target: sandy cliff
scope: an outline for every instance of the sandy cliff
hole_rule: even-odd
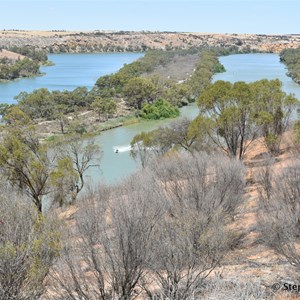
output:
[[[0,31],[0,48],[7,48],[13,46],[23,46],[32,45],[39,49],[44,49],[50,52],[56,53],[63,52],[75,53],[84,52],[112,52],[135,51],[142,51],[148,49],[160,49],[187,48],[195,46],[236,46],[240,49],[245,49],[249,48],[266,52],[279,52],[285,48],[295,48],[300,47],[300,35],[267,35],[245,34],[221,34],[199,33],[183,33],[161,32],[110,32],[104,31],[82,32],[67,32],[33,31]]]

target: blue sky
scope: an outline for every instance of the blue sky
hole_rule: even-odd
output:
[[[234,33],[252,33],[271,34],[300,33],[300,0],[198,0],[165,0],[161,1],[157,0],[31,0],[0,0],[0,29],[50,30],[56,30],[60,29],[69,30],[146,30],[199,32]]]

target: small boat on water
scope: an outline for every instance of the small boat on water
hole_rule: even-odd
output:
[[[114,154],[115,153],[120,153],[127,152],[131,150],[131,145],[117,145],[113,147]]]

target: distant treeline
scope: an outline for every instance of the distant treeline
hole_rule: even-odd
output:
[[[281,61],[285,63],[286,64],[288,69],[288,73],[287,75],[291,77],[294,81],[300,84],[300,48],[296,48],[298,49],[286,49],[281,52],[280,57]]]

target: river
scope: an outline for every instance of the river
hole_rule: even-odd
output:
[[[113,129],[102,133],[96,138],[96,142],[100,145],[103,151],[103,155],[100,168],[93,168],[88,172],[89,179],[95,182],[105,181],[111,183],[117,182],[139,168],[139,164],[130,157],[130,143],[135,135],[143,131],[149,131],[172,122],[172,118],[167,120],[153,121],[143,121],[139,123]],[[195,103],[180,109],[181,115],[192,119],[196,117],[198,113],[198,109]],[[118,153],[113,152],[115,148],[119,149]]]
[[[80,86],[92,87],[99,76],[111,73],[117,71],[124,63],[128,63],[136,59],[143,54],[132,54],[124,53],[122,54],[69,54],[49,55],[49,59],[55,62],[56,65],[52,67],[44,67],[43,71],[47,73],[45,76],[20,80],[7,83],[0,83],[0,99],[4,99],[13,101],[13,96],[17,94],[23,90],[28,91],[38,88],[45,87],[52,90],[59,89],[59,90],[66,89],[70,90]],[[161,121],[146,121],[139,123],[113,129],[102,133],[96,138],[96,142],[100,145],[103,151],[100,168],[93,168],[89,170],[87,176],[94,184],[103,181],[110,183],[116,183],[139,168],[139,164],[130,157],[129,144],[133,137],[142,131],[148,131],[156,128],[161,125],[165,125],[173,120],[165,120]],[[285,67],[279,60],[279,56],[275,54],[240,54],[220,57],[220,61],[225,67],[227,71],[214,76],[213,81],[220,80],[227,80],[232,82],[239,81],[244,81],[249,82],[259,80],[263,78],[272,79],[279,78],[283,83],[283,90],[289,93],[294,93],[299,100],[300,98],[300,85],[293,82],[291,78],[286,76],[287,71]],[[197,106],[194,104],[181,109],[181,115],[193,118],[198,114]],[[114,146],[120,150],[118,154],[114,153]]]
[[[142,56],[142,53],[98,53],[96,54],[49,54],[47,58],[55,64],[54,66],[42,66],[40,71],[46,75],[20,79],[8,82],[0,82],[0,103],[15,103],[14,97],[23,91],[30,92],[36,89],[43,88],[47,88],[50,90],[73,90],[80,86],[85,86],[90,90],[94,85],[97,79],[101,76],[113,73],[119,70],[124,64],[128,64]]]
[[[279,56],[276,54],[263,54],[241,54],[225,56],[219,58],[220,62],[225,66],[226,72],[217,74],[214,76],[213,81],[222,80],[233,82],[240,81],[251,82],[259,80],[265,78],[270,80],[278,78],[282,81],[283,85],[282,89],[288,93],[293,93],[300,101],[300,85],[294,82],[291,78],[286,75],[287,70],[284,64],[280,62]]]

